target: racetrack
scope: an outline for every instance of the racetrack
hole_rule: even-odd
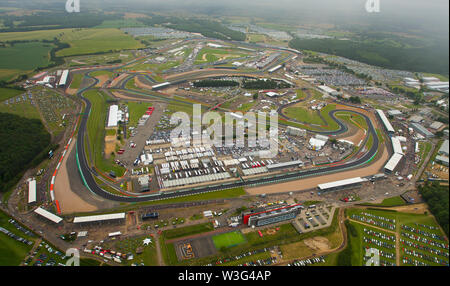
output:
[[[98,84],[98,80],[94,78],[94,83],[80,90],[78,94],[83,100],[86,105],[85,111],[81,119],[77,142],[77,156],[80,174],[87,188],[93,193],[99,196],[113,201],[126,202],[140,202],[160,200],[178,197],[239,187],[254,187],[259,185],[276,183],[307,178],[334,174],[358,168],[370,163],[377,154],[379,146],[379,140],[374,126],[370,118],[365,114],[356,110],[336,109],[329,112],[330,118],[337,123],[340,129],[332,131],[311,131],[313,132],[325,135],[336,135],[344,133],[348,130],[347,126],[334,115],[338,112],[349,112],[357,114],[361,116],[366,120],[368,128],[368,135],[372,134],[373,138],[373,143],[371,149],[361,157],[356,160],[332,164],[325,167],[322,167],[288,173],[284,173],[274,176],[256,178],[251,180],[241,181],[224,185],[217,185],[186,189],[172,192],[164,192],[159,194],[145,195],[138,196],[129,194],[121,196],[113,194],[102,189],[96,183],[86,158],[84,143],[87,122],[91,108],[91,103],[85,98],[81,96],[84,92]],[[236,72],[224,70],[204,70],[199,72],[186,73],[178,77],[172,77],[176,81],[184,81],[197,79],[197,77],[205,78],[209,75],[215,77],[219,76],[236,75]],[[127,90],[124,83],[122,89],[130,93],[169,102],[173,101],[187,103],[179,99],[174,99],[155,92],[148,94],[142,92]],[[260,73],[253,75],[245,73],[245,75],[259,77]],[[243,75],[242,71],[238,74]]]

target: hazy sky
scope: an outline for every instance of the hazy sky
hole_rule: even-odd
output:
[[[398,29],[434,32],[440,32],[448,37],[449,17],[449,0],[379,0],[381,13],[367,13],[364,6],[368,0],[80,0],[82,10],[94,7],[98,9],[107,10],[114,8],[119,11],[162,12],[167,12],[194,14],[238,16],[265,18],[271,21],[288,21],[295,24],[302,24],[306,22],[337,24],[354,24],[383,25]],[[0,0],[0,4],[8,2],[15,2],[24,5],[28,2],[34,6],[53,3],[45,6],[54,6],[63,8],[65,0]]]

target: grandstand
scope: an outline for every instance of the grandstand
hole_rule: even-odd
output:
[[[116,214],[97,215],[91,216],[75,217],[73,221],[74,224],[95,223],[99,223],[116,221],[120,221],[125,219],[125,213],[114,213]]]
[[[368,180],[364,178],[358,177],[354,178],[348,179],[327,183],[321,184],[318,185],[318,190],[322,192],[326,192],[335,191],[352,188],[360,186],[363,182],[367,182]]]
[[[388,119],[382,110],[378,109],[377,108],[376,112],[379,118],[382,122],[386,130],[389,134],[393,134],[395,131]]]

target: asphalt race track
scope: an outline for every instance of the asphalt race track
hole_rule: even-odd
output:
[[[341,134],[347,131],[347,126],[335,117],[335,113],[344,111],[360,115],[365,119],[368,125],[368,131],[373,137],[373,143],[371,149],[359,159],[345,163],[336,163],[329,166],[281,174],[276,176],[265,177],[225,184],[201,187],[149,195],[123,196],[116,195],[106,191],[99,187],[95,180],[86,158],[85,149],[85,135],[87,123],[91,108],[91,102],[82,96],[84,92],[93,87],[98,83],[98,79],[89,76],[89,70],[87,70],[87,77],[93,79],[94,83],[78,91],[76,95],[80,96],[87,106],[81,119],[77,142],[77,160],[80,173],[86,187],[93,193],[103,198],[114,201],[123,202],[137,202],[154,201],[215,191],[239,187],[251,186],[274,183],[283,181],[299,179],[308,177],[317,176],[344,171],[358,167],[368,163],[374,158],[377,153],[379,146],[379,142],[377,134],[371,120],[361,112],[338,109],[330,111],[329,115],[339,126],[339,130],[329,131],[310,131],[325,135]],[[204,70],[199,72],[195,72],[189,75],[184,75],[181,77],[175,78],[175,82],[179,82],[196,79],[199,77],[204,78],[209,72],[213,77],[217,77],[219,73],[225,76],[238,74],[234,71],[226,70]],[[172,101],[186,103],[186,102],[175,99],[168,98],[157,93],[148,94],[132,90],[127,90],[124,83],[120,85],[124,91],[144,96],[166,101]],[[260,74],[256,74],[252,76],[257,76]]]
[[[348,170],[365,164],[371,160],[376,155],[379,144],[378,137],[371,121],[366,115],[355,111],[341,110],[339,109],[333,110],[329,113],[331,118],[340,126],[340,130],[332,131],[318,132],[324,134],[339,134],[344,132],[348,129],[343,123],[336,118],[334,114],[342,111],[355,113],[365,118],[369,128],[368,132],[372,135],[374,139],[373,144],[369,152],[357,160],[349,163],[338,165],[295,172],[281,175],[255,179],[251,181],[242,181],[234,183],[229,183],[225,185],[218,185],[202,187],[171,192],[164,192],[160,194],[137,196],[120,196],[112,194],[99,187],[95,181],[87,160],[84,147],[85,134],[87,122],[91,107],[91,103],[86,98],[82,97],[86,105],[85,111],[81,119],[77,143],[77,155],[81,174],[85,184],[88,189],[99,196],[110,200],[122,202],[142,202],[159,200],[220,190],[238,187],[242,187],[254,185],[265,184],[288,180],[306,178],[304,177],[316,176]],[[79,95],[98,83],[96,82],[85,89],[80,90]]]

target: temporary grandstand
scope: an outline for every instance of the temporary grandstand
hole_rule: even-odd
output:
[[[382,122],[387,132],[393,134],[395,131],[388,119],[382,110],[378,109],[377,108],[376,112],[378,116]]]
[[[295,161],[291,161],[282,163],[271,164],[267,166],[267,168],[269,171],[273,171],[274,170],[286,168],[293,167],[303,166],[304,164],[304,162],[299,160]]]
[[[402,154],[404,154],[402,150],[402,147],[400,141],[398,137],[393,137],[391,138],[394,155],[396,153],[404,155]]]
[[[152,86],[152,90],[158,90],[168,86],[172,83],[169,82],[165,82],[160,84],[154,85]]]
[[[28,186],[28,204],[31,204],[36,203],[37,198],[36,189],[36,180],[32,179],[34,180],[29,181]]]
[[[58,87],[64,87],[66,86],[69,74],[69,70],[64,70],[61,75],[60,80],[58,84]]]
[[[392,173],[396,171],[401,162],[404,157],[403,155],[398,153],[394,153],[394,154],[387,163],[384,168],[385,172],[388,173]]]
[[[181,178],[170,180],[164,180],[163,179],[161,188],[169,188],[202,183],[224,180],[231,178],[230,174],[227,172],[220,172],[222,173],[211,174],[193,177],[185,178]]]
[[[38,214],[43,217],[55,223],[56,224],[60,223],[63,219],[46,210],[40,207],[33,211],[37,214]]]
[[[340,190],[352,188],[360,186],[363,183],[368,181],[367,179],[359,177],[355,177],[357,178],[346,179],[328,183],[320,184],[318,186],[318,190],[322,192],[327,192]]]
[[[91,216],[75,217],[73,221],[74,224],[93,223],[111,222],[113,221],[124,220],[126,215],[125,213],[114,213],[116,214],[97,215]]]
[[[107,127],[116,127],[118,124],[118,109],[119,111],[118,105],[111,105],[109,109],[109,114]]]

